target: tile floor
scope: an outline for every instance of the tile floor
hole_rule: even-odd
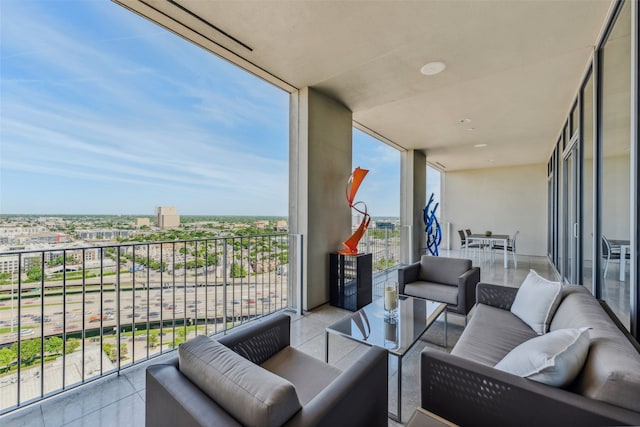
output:
[[[173,355],[165,355],[146,363],[126,370],[117,375],[106,378],[0,417],[0,425],[7,427],[21,426],[46,427],[70,426],[113,427],[144,426],[145,396],[145,366],[157,363]],[[463,317],[450,315],[449,322],[447,350],[442,347],[442,322],[436,322],[405,357],[403,362],[402,395],[402,418],[405,423],[420,402],[418,377],[415,373],[419,371],[419,357],[421,350],[427,346],[443,351],[450,351],[460,335],[463,327]],[[292,314],[291,342],[293,346],[324,361],[325,330],[327,326],[349,314],[349,312],[325,305],[302,316]],[[533,257],[519,255],[517,270],[510,259],[509,268],[505,270],[500,256],[492,263],[478,259],[473,260],[481,267],[481,280],[485,282],[518,286],[532,267],[543,277],[557,280],[555,272],[545,257]],[[365,346],[343,338],[331,335],[330,363],[342,369],[346,368],[366,350]],[[390,408],[395,408],[395,390],[396,378],[393,373],[390,379]],[[461,256],[457,251],[442,251],[441,256]],[[403,425],[389,420],[389,426]]]

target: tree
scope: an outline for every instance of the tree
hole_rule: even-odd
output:
[[[242,278],[246,277],[247,273],[245,267],[238,263],[232,263],[231,266],[231,277],[234,278]]]
[[[107,343],[103,343],[102,347],[103,351],[107,356],[111,362],[115,363],[118,359],[117,348],[115,344]],[[126,343],[120,343],[120,356],[123,360],[128,353],[128,348]]]
[[[77,338],[69,338],[66,343],[66,345],[65,354],[69,354],[73,352],[79,348],[81,344],[80,340]]]
[[[45,352],[49,353],[50,354],[61,354],[62,352],[63,344],[63,340],[59,337],[54,336],[49,338],[45,341]]]
[[[157,334],[150,334],[148,338],[149,338],[149,345],[151,348],[155,348],[158,344],[159,342],[159,338]]]
[[[36,265],[28,270],[27,272],[27,276],[30,281],[39,281],[43,278],[42,269],[40,265]]]
[[[103,343],[102,347],[103,351],[107,356],[111,362],[115,363],[117,360],[118,355],[117,354],[117,350],[115,346],[113,344],[109,343]]]
[[[34,338],[22,341],[20,347],[20,362],[28,365],[32,364],[35,360],[40,354],[42,342],[40,338]],[[10,349],[16,354],[18,353],[18,344],[14,343]]]
[[[8,370],[17,357],[16,352],[12,348],[4,347],[0,349],[0,366],[2,366],[4,371]]]
[[[128,353],[128,348],[126,343],[121,343],[120,346],[120,353],[121,359],[124,359],[125,357]]]

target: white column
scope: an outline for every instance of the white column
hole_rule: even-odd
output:
[[[400,262],[408,264],[419,260],[422,248],[426,247],[426,236],[424,231],[423,212],[426,202],[426,156],[423,151],[410,150],[401,153],[401,203],[400,216],[402,231],[402,238]]]
[[[329,301],[328,273],[329,263],[329,253],[342,249],[341,243],[351,235],[351,212],[345,197],[345,186],[352,170],[352,113],[346,106],[310,88],[304,88],[291,95],[289,197],[290,233],[303,235],[303,307],[306,311]],[[289,280],[293,280],[294,272],[289,272]]]

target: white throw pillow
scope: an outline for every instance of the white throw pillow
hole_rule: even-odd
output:
[[[562,291],[562,284],[559,282],[553,282],[540,277],[532,268],[523,282],[518,291],[511,308],[511,312],[518,317],[535,331],[539,335],[547,332],[552,318],[561,301]]]
[[[565,386],[571,383],[582,369],[588,354],[590,342],[588,328],[578,329],[560,329],[541,336],[535,337],[521,344],[510,351],[494,368],[549,385],[559,387]]]

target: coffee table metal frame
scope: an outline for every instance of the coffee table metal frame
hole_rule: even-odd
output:
[[[331,325],[325,329],[325,362],[328,363],[329,357],[329,335],[333,334],[344,337],[357,342],[371,346],[375,345],[387,349],[388,354],[396,357],[398,366],[397,381],[397,409],[395,414],[389,411],[389,418],[401,423],[402,360],[404,356],[440,315],[444,314],[444,332],[443,347],[447,346],[447,317],[446,304],[403,295],[399,295],[397,315],[394,320],[385,319],[385,314],[383,304],[383,298],[376,299],[370,304],[355,312],[351,315]],[[395,337],[392,335],[395,329]]]

